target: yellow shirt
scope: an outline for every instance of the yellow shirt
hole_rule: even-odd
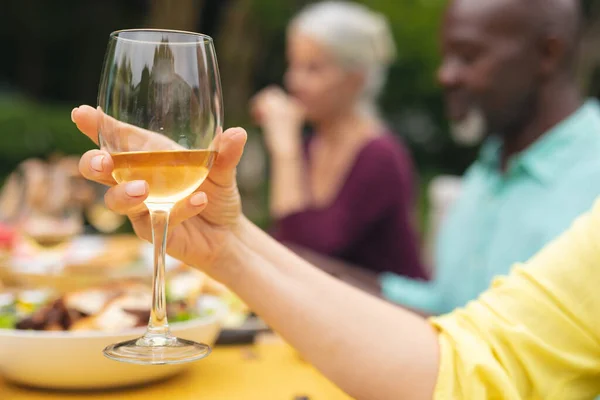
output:
[[[430,321],[440,331],[441,362],[435,396],[438,400],[465,399],[516,399],[571,400],[593,399],[600,391],[600,200],[591,212],[579,218],[568,231],[551,243],[525,264],[516,266],[510,276],[496,279],[490,290],[464,308]]]

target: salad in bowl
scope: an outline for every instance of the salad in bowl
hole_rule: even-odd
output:
[[[67,292],[54,292],[49,289],[30,289],[0,288],[0,375],[9,381],[28,386],[59,389],[88,389],[121,387],[149,382],[167,377],[188,368],[191,364],[181,364],[152,367],[115,362],[103,357],[102,348],[116,341],[132,339],[143,334],[148,319],[151,299],[151,287],[147,282],[129,279]],[[177,336],[213,345],[218,337],[222,326],[228,315],[228,308],[224,300],[207,292],[205,287],[206,277],[196,270],[181,267],[172,273],[167,284],[167,300],[171,330]]]

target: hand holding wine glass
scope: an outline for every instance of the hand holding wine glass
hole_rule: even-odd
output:
[[[238,192],[235,177],[235,169],[241,157],[247,136],[243,128],[230,128],[216,137],[218,156],[206,179],[194,193],[176,203],[172,210],[170,219],[167,252],[187,264],[208,269],[229,234],[235,230],[241,216],[241,202]],[[99,150],[91,150],[83,155],[80,162],[80,171],[87,179],[110,186],[105,196],[106,205],[111,210],[129,218],[137,235],[143,239],[152,242],[152,236],[149,212],[144,203],[149,193],[147,182],[139,181],[117,184],[113,177],[114,163],[109,153]],[[98,144],[97,123],[99,111],[87,105],[83,105],[73,110],[72,119],[80,131]],[[154,145],[157,150],[164,147],[161,137],[152,137],[158,141]],[[141,136],[148,135],[147,131],[132,128],[132,132]],[[137,192],[139,185],[143,190]]]
[[[92,177],[86,167],[97,172],[111,171],[111,178],[105,176],[101,179],[108,184],[116,182],[120,184],[107,193],[106,200],[109,207],[123,211],[132,219],[137,233],[146,239],[150,231],[154,249],[154,267],[152,305],[146,334],[141,338],[109,346],[103,351],[107,357],[120,361],[143,364],[179,363],[203,358],[211,352],[209,346],[171,336],[167,320],[165,292],[165,257],[169,224],[175,205],[194,193],[207,177],[213,164],[218,160],[217,152],[223,139],[222,126],[223,114],[219,74],[212,39],[204,35],[186,32],[148,29],[116,31],[111,34],[99,87],[98,108],[90,119],[78,118],[84,111],[93,112],[85,107],[73,111],[72,118],[85,133],[95,138],[94,134],[80,125],[91,124],[97,133],[97,141],[104,153],[93,153],[88,161],[84,156],[82,172],[85,176]],[[190,197],[188,204],[198,211],[206,202],[206,194],[200,193]],[[189,240],[178,244],[181,254],[198,245]],[[235,191],[235,212],[230,215],[239,216],[239,199]],[[208,244],[220,238],[209,238],[205,235]],[[126,197],[128,208],[121,202]],[[212,217],[208,213],[205,220]]]

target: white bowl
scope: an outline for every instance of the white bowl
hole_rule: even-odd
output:
[[[138,328],[123,333],[113,334],[98,332],[63,332],[0,330],[0,374],[7,380],[23,385],[35,387],[59,389],[103,389],[134,385],[162,379],[173,375],[188,367],[190,363],[184,364],[153,366],[147,366],[123,363],[110,360],[103,356],[102,351],[107,345],[141,336],[144,332],[144,328]],[[220,299],[205,295],[201,300],[201,307],[215,309],[211,315],[172,325],[171,329],[173,334],[179,337],[204,343],[213,346],[220,332],[222,323],[227,313],[227,307]]]

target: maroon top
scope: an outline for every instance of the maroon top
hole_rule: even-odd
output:
[[[420,261],[418,240],[413,227],[414,196],[413,165],[407,149],[391,134],[386,134],[370,140],[358,154],[355,162],[337,196],[329,206],[322,208],[310,208],[287,216],[275,222],[274,237],[280,241],[299,245],[317,252],[378,272],[390,271],[413,278],[426,278],[426,273]]]

